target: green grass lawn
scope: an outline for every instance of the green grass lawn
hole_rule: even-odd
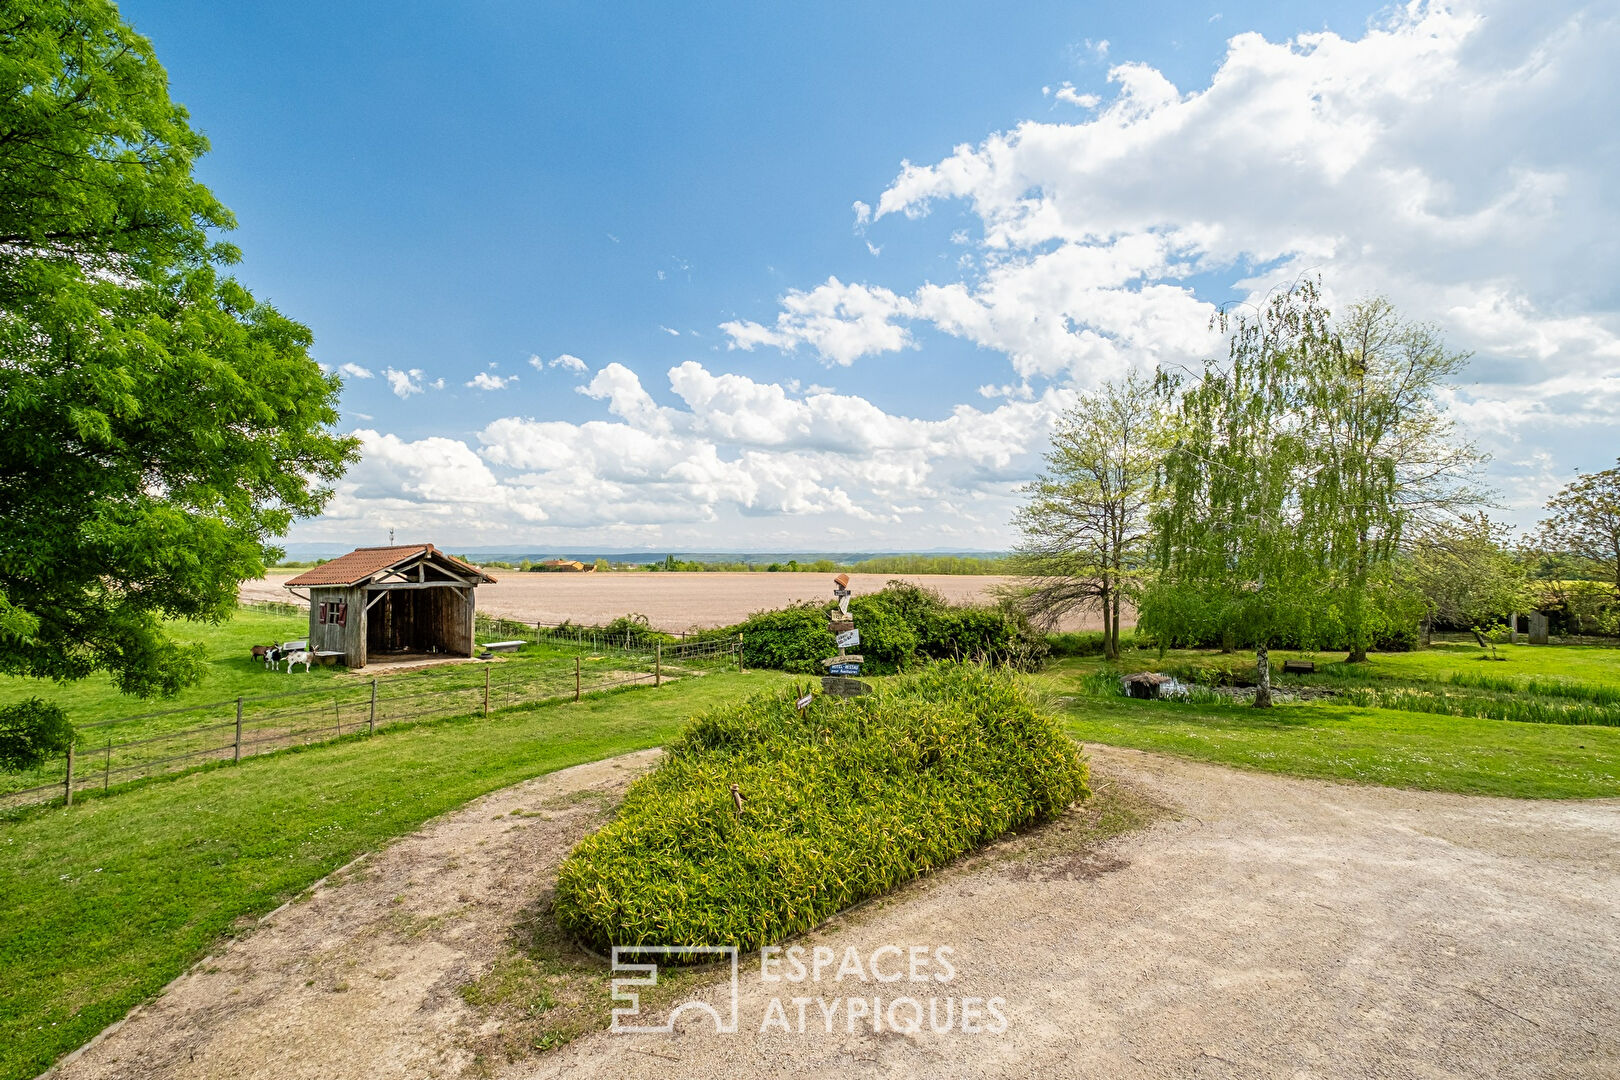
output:
[[[1620,797],[1620,728],[1539,724],[1359,708],[1323,703],[1284,705],[1265,712],[1244,706],[1201,706],[1154,702],[1077,698],[1062,707],[1070,731],[1081,741],[1170,753],[1211,762],[1271,772],[1428,790],[1528,798]]]
[[[416,725],[170,778],[0,824],[0,1078],[29,1078],[161,988],[233,930],[238,920],[266,913],[328,872],[474,797],[556,769],[661,744],[692,714],[779,681],[775,673],[728,674],[689,679],[660,690],[642,689],[468,720]]]
[[[1317,653],[1275,649],[1271,654],[1274,670],[1280,672],[1285,659],[1312,659],[1319,669],[1331,673],[1349,673],[1358,678],[1383,678],[1400,680],[1445,681],[1456,675],[1482,675],[1502,679],[1546,677],[1620,685],[1620,648],[1582,645],[1538,646],[1505,644],[1497,646],[1498,661],[1483,659],[1485,652],[1475,644],[1437,643],[1434,647],[1407,652],[1373,653],[1365,664],[1343,665],[1343,652]],[[1118,666],[1123,670],[1167,670],[1171,667],[1254,666],[1253,652],[1221,653],[1215,650],[1170,650],[1162,660],[1156,650],[1127,648]],[[1053,665],[1061,670],[1094,670],[1102,665],[1101,657],[1066,658]]]
[[[14,677],[0,677],[0,705],[36,694],[61,706],[80,729],[76,740],[78,776],[88,777],[103,767],[130,770],[111,782],[140,775],[146,762],[190,751],[209,750],[231,742],[236,697],[244,697],[244,738],[249,741],[284,731],[313,731],[313,737],[325,738],[339,718],[348,729],[366,722],[372,677],[380,681],[378,724],[433,708],[441,715],[481,708],[484,665],[446,665],[405,672],[374,666],[352,674],[338,667],[274,673],[250,656],[251,646],[300,638],[308,627],[304,620],[244,606],[231,621],[215,626],[175,623],[170,630],[180,640],[197,640],[205,646],[206,665],[203,679],[173,699],[143,700],[122,695],[105,674],[66,685]],[[553,643],[531,643],[492,662],[492,708],[573,693],[575,656],[582,660],[584,689],[649,669],[645,659],[612,652],[596,654]],[[62,782],[65,764],[55,757],[32,770],[0,774],[0,794]],[[706,663],[665,665],[665,674],[675,679],[691,671],[724,667],[727,657]]]
[[[243,695],[258,695],[287,690],[293,685],[286,675],[271,672],[250,657],[251,646],[304,638],[308,632],[307,620],[244,607],[230,620],[217,625],[177,622],[167,626],[176,641],[204,643],[207,668],[203,679],[174,698],[151,703],[119,694],[111,679],[102,673],[78,682],[60,684],[14,676],[0,676],[0,705],[32,696],[40,696],[62,707],[76,724],[158,709],[211,702]],[[308,674],[310,682],[331,680],[339,673],[337,668],[316,668]]]
[[[721,673],[584,701],[505,711],[488,718],[405,725],[226,767],[161,778],[62,808],[29,811],[0,824],[0,1079],[31,1076],[160,989],[246,920],[272,909],[332,869],[481,794],[557,769],[667,742],[689,715],[787,678],[773,673]],[[1099,659],[1061,659],[1031,681],[1048,695],[1075,738],[1273,772],[1432,790],[1537,798],[1620,796],[1620,727],[1530,723],[1351,706],[1341,700],[1285,705],[1264,713],[1239,705],[1187,705],[1096,696]],[[1446,646],[1418,653],[1378,655],[1346,681],[1432,688],[1481,669],[1496,678],[1554,677],[1586,688],[1620,686],[1620,648],[1504,646],[1505,662],[1479,661],[1477,648]],[[211,643],[209,678],[181,698],[182,705],[262,692],[286,684],[247,658],[252,643],[300,636],[302,620],[244,610],[235,622],[197,633]],[[68,708],[79,722],[141,710],[142,704],[118,696],[104,679],[42,691]],[[1202,652],[1157,653],[1131,650],[1126,670],[1251,663],[1253,658]],[[0,702],[41,691],[37,684],[0,679]],[[342,678],[336,671],[318,669],[306,678],[313,685]],[[535,650],[535,660],[573,658]]]
[[[1170,702],[1140,702],[1098,693],[1098,673],[1108,669],[1098,658],[1060,660],[1034,679],[1057,701],[1077,739],[1171,753],[1219,763],[1274,772],[1422,789],[1531,798],[1620,797],[1620,727],[1585,724],[1545,723],[1356,706],[1341,700],[1300,702],[1262,711],[1240,704],[1195,705]],[[1433,692],[1457,712],[1481,714],[1501,704],[1504,693],[1455,687],[1451,679],[1482,674],[1505,682],[1555,679],[1559,689],[1593,692],[1620,685],[1620,649],[1584,646],[1501,646],[1506,662],[1478,661],[1478,647],[1446,646],[1409,653],[1376,654],[1366,665],[1318,664],[1323,673],[1300,681],[1318,685],[1366,683]],[[1182,671],[1253,664],[1252,654],[1224,655],[1208,651],[1172,651],[1164,658],[1144,650],[1128,651],[1118,669]],[[1568,705],[1568,699],[1522,693],[1521,698]],[[1279,669],[1282,659],[1299,653],[1272,654]]]

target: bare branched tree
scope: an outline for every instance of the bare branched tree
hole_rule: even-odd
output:
[[[1147,555],[1148,537],[1147,514],[1163,446],[1163,422],[1151,381],[1135,373],[1085,396],[1064,414],[1055,429],[1044,472],[1024,490],[1028,500],[1015,519],[1023,538],[1014,556],[1015,570],[1029,580],[1016,589],[1015,597],[1035,624],[1051,629],[1069,611],[1090,608],[1101,613],[1107,657],[1118,657],[1122,603],[1134,593]]]

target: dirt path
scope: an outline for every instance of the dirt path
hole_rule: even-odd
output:
[[[954,978],[935,983],[834,981],[830,964],[819,982],[762,983],[757,962],[742,965],[738,1034],[718,1035],[707,1017],[684,1014],[676,1034],[594,1034],[527,1060],[473,1062],[467,1038],[484,1021],[456,992],[498,956],[524,903],[546,885],[562,849],[601,812],[571,791],[614,792],[650,755],[571,770],[495,794],[426,826],[222,953],[63,1070],[65,1077],[403,1077],[475,1075],[492,1068],[501,1077],[927,1076],[1226,1077],[1605,1077],[1620,1075],[1620,801],[1557,803],[1472,798],[1279,778],[1115,749],[1093,748],[1095,775],[1178,807],[1176,816],[1085,853],[1016,842],[823,927],[802,944],[867,969],[880,947],[953,947]],[[848,998],[903,997],[953,1010],[949,1034],[904,1033],[849,1017]],[[974,1006],[981,1026],[1005,1031],[963,1032],[961,1007],[968,998],[999,1000]],[[727,982],[698,991],[724,1014],[730,1007]],[[540,818],[494,818],[496,812],[549,807]],[[808,999],[802,1034],[794,998]]]
[[[48,1075],[78,1078],[224,1078],[262,1080],[461,1076],[474,1066],[476,1034],[482,1019],[459,992],[505,953],[512,926],[533,901],[534,882],[553,878],[562,856],[595,825],[632,779],[657,761],[656,749],[564,770],[480,798],[338,872],[170,985],[166,993]]]

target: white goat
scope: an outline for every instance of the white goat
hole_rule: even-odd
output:
[[[300,663],[305,665],[306,673],[309,673],[314,655],[312,651],[306,649],[290,652],[286,658],[287,666],[286,673],[290,675],[294,666]]]

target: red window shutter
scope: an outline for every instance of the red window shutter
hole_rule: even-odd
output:
[[[326,602],[321,602],[318,606],[318,617],[317,622],[322,625],[326,624],[328,620],[327,618],[328,606]]]
[[[337,605],[337,622],[341,627],[346,625],[347,602],[342,602]]]

